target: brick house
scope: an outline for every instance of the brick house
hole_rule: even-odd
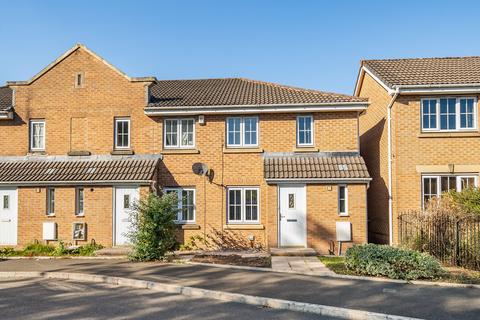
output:
[[[38,240],[50,239],[80,244],[93,240],[107,246],[127,244],[128,214],[131,203],[150,192],[177,194],[179,199],[178,228],[179,242],[188,242],[194,235],[206,241],[210,246],[270,248],[284,246],[311,247],[325,254],[336,239],[337,229],[351,234],[352,239],[346,244],[367,242],[367,189],[371,179],[359,151],[359,114],[369,106],[366,98],[296,88],[246,79],[158,80],[154,77],[130,78],[82,45],[77,45],[28,81],[9,82],[0,91],[0,126],[4,137],[0,157],[0,245],[23,245]],[[74,241],[74,233],[84,237]]]
[[[368,97],[370,102],[369,109],[360,117],[361,151],[373,179],[368,194],[369,236],[371,242],[398,244],[398,216],[407,210],[422,208],[427,200],[451,189],[459,191],[465,187],[478,186],[478,175],[480,171],[480,161],[477,154],[480,147],[478,119],[478,94],[480,90],[480,57],[465,57],[461,58],[435,58],[380,60],[362,61],[354,94],[359,97]]]

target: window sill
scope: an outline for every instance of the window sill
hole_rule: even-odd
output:
[[[257,148],[246,148],[236,147],[238,148],[228,147],[230,148],[225,148],[223,149],[223,153],[263,153],[264,151],[263,149]]]
[[[132,150],[114,150],[109,153],[112,155],[133,155],[134,153],[134,151]]]
[[[297,146],[293,151],[296,153],[301,153],[305,152],[306,153],[319,152],[319,149],[314,147],[299,147]]]
[[[196,149],[164,149],[160,152],[163,154],[199,154],[200,152],[200,150]]]
[[[29,155],[47,155],[46,151],[45,150],[41,150],[35,151],[31,150],[26,154]]]
[[[265,229],[264,225],[262,224],[226,224],[228,225],[224,225],[223,229],[226,230],[261,230]]]
[[[200,229],[200,225],[194,224],[183,224],[179,223],[178,222],[177,227],[183,230],[198,230]]]
[[[69,156],[90,156],[91,154],[91,152],[87,151],[71,151],[66,154]]]
[[[437,138],[456,137],[480,137],[480,133],[477,131],[467,131],[461,132],[463,131],[459,132],[423,132],[418,135],[419,138]]]
[[[347,218],[351,215],[347,214],[339,214],[338,216],[341,218]]]
[[[54,218],[57,216],[54,214],[48,214],[47,213],[46,218]]]
[[[85,214],[75,214],[75,217],[78,218],[84,218],[85,216]]]

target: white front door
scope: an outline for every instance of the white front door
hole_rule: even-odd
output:
[[[114,234],[114,245],[123,245],[128,244],[128,239],[127,234],[130,230],[131,220],[130,214],[131,215],[134,203],[138,201],[139,197],[139,192],[138,188],[134,187],[116,187],[115,190],[115,208],[114,225],[115,229]]]
[[[0,245],[17,245],[17,235],[18,215],[17,188],[0,188]]]
[[[306,185],[283,185],[279,187],[279,197],[280,233],[280,246],[297,246],[306,247]]]

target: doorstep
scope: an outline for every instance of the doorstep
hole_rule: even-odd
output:
[[[272,248],[271,247],[270,252],[272,256],[284,256],[301,257],[316,256],[318,255],[316,251],[312,248],[294,247],[282,247],[280,248]]]
[[[111,257],[116,256],[114,257],[121,256],[126,256],[131,252],[132,248],[131,246],[115,246],[108,248],[104,248],[96,251],[95,254],[97,256],[107,256]]]

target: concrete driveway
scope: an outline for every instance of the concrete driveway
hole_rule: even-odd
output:
[[[121,260],[85,260],[63,259],[61,260],[8,260],[0,262],[0,271],[48,271],[93,273],[97,274],[163,282],[215,290],[282,299],[354,309],[428,319],[480,319],[480,290],[476,289],[444,287],[334,278],[330,277],[318,277],[232,269],[195,265],[177,265],[157,263],[133,263]]]
[[[103,284],[95,284],[82,282],[64,281],[49,279],[26,279],[24,280],[0,280],[0,293],[1,319],[135,319],[227,319],[235,315],[235,319],[243,319],[247,320],[256,319],[319,319],[317,315],[270,309],[235,303],[228,303],[215,300],[187,298],[181,295],[166,294],[144,289],[134,289]]]

